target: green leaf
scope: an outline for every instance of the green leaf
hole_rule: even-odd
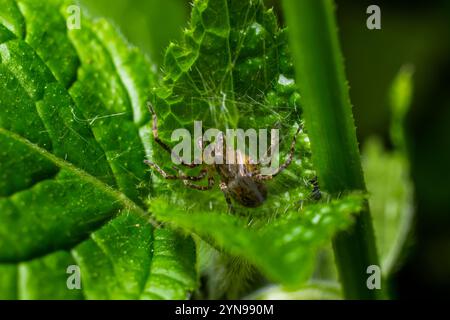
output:
[[[338,300],[342,299],[342,295],[339,283],[332,281],[311,281],[302,286],[298,290],[292,291],[286,290],[285,288],[278,286],[271,286],[261,289],[245,298],[255,300]]]
[[[194,207],[186,208],[175,206],[164,197],[152,200],[151,209],[157,219],[180,228],[185,231],[194,233],[207,240],[212,239],[213,243],[233,254],[247,259],[262,270],[271,279],[291,288],[295,288],[303,284],[311,275],[314,267],[315,255],[318,249],[330,241],[335,232],[348,228],[353,220],[352,214],[360,212],[364,204],[364,197],[360,195],[351,195],[331,202],[308,206],[299,211],[292,211],[282,215],[273,220],[260,223],[248,219],[226,214],[213,214],[199,211]],[[191,213],[186,213],[187,209]]]
[[[380,139],[373,137],[367,141],[363,149],[363,161],[365,176],[370,197],[370,204],[373,211],[373,218],[378,250],[381,258],[383,274],[387,277],[393,273],[399,265],[413,224],[414,210],[414,191],[413,184],[410,174],[410,163],[407,152],[407,143],[405,129],[405,120],[411,104],[413,89],[413,70],[411,66],[406,66],[401,69],[391,85],[390,95],[391,117],[391,124],[390,128],[391,138],[396,150],[386,151]]]
[[[155,90],[154,97],[155,107],[161,118],[165,120],[160,134],[170,137],[171,130],[190,124],[194,120],[204,120],[204,127],[213,127],[223,129],[228,127],[255,128],[272,125],[283,118],[285,128],[291,126],[297,119],[288,116],[299,111],[298,96],[293,78],[294,72],[287,45],[286,30],[279,28],[273,11],[265,9],[262,1],[217,0],[196,0],[193,5],[190,25],[184,32],[184,36],[180,44],[171,44],[166,52],[164,68],[165,76],[162,85]]]
[[[81,3],[87,7],[94,14],[100,14],[101,16],[111,18],[120,28],[124,34],[131,42],[150,54],[153,60],[160,65],[164,56],[164,51],[171,40],[180,38],[181,29],[185,26],[189,6],[182,0],[150,0],[117,1],[103,0],[81,0]]]
[[[301,108],[298,102],[299,98],[294,79],[294,71],[287,42],[287,31],[279,27],[273,11],[265,8],[261,0],[198,0],[193,3],[191,19],[180,43],[172,43],[167,50],[163,67],[164,78],[152,91],[151,100],[159,119],[159,137],[170,146],[172,131],[183,127],[193,133],[193,121],[202,121],[204,130],[215,128],[222,130],[227,128],[256,129],[280,128],[280,161],[283,161],[288,153],[292,139],[301,120]],[[298,138],[294,161],[282,174],[268,184],[270,197],[262,209],[237,208],[243,214],[254,214],[258,215],[285,210],[297,201],[306,201],[310,200],[313,187],[310,182],[315,176],[311,160],[309,141],[307,134],[303,131]],[[201,194],[197,191],[184,191],[185,187],[181,181],[167,183],[154,174],[155,189],[162,194],[168,192],[180,198],[191,199],[205,204],[215,212],[222,212],[227,210],[221,191],[217,188],[213,192]],[[155,145],[151,160],[168,171],[172,171],[172,162],[169,153],[163,151],[159,145]]]
[[[73,255],[86,274],[83,279],[86,287],[84,294],[93,299],[185,299],[189,297],[189,291],[195,287],[195,270],[193,266],[195,259],[195,247],[193,241],[187,237],[181,237],[169,230],[159,229],[153,230],[147,227],[147,221],[130,216],[122,215],[91,235],[90,240],[83,242],[72,250]]]
[[[143,162],[146,152],[149,115],[145,107],[148,89],[154,84],[156,76],[148,59],[127,43],[105,20],[90,20],[83,11],[81,29],[67,30],[66,23],[68,2],[56,0],[41,2],[30,0],[1,0],[0,27],[0,188],[0,298],[36,299],[75,298],[101,299],[112,298],[145,298],[184,299],[196,287],[195,250],[192,239],[178,235],[172,231],[155,229],[150,223],[144,204],[151,192],[150,177]],[[66,268],[75,264],[81,267],[82,291],[68,290]]]
[[[405,120],[410,108],[413,97],[413,76],[414,68],[409,65],[404,65],[398,73],[391,86],[389,98],[391,110],[391,126],[390,130],[391,134],[391,139],[393,143],[399,151],[406,153],[407,142],[405,136]]]
[[[382,271],[385,276],[389,276],[395,269],[398,265],[401,254],[412,226],[413,218],[413,185],[409,173],[409,163],[407,159],[404,155],[398,152],[389,152],[384,149],[383,145],[379,139],[373,138],[366,141],[363,151],[363,163],[368,190],[370,194],[370,203],[373,214],[373,219],[378,250],[380,255]]]

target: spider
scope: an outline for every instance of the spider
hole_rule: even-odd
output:
[[[285,162],[275,170],[274,174],[268,175],[264,175],[260,173],[260,164],[254,164],[250,162],[250,158],[238,150],[236,150],[236,158],[242,158],[241,164],[215,164],[202,168],[198,175],[192,176],[184,174],[181,169],[175,166],[171,167],[179,174],[177,175],[169,174],[156,164],[144,159],[144,163],[154,169],[164,178],[170,180],[182,180],[187,187],[201,191],[211,190],[217,184],[213,173],[218,173],[220,180],[219,186],[224,195],[229,208],[233,208],[231,198],[244,207],[255,208],[261,206],[267,198],[267,189],[264,181],[273,179],[290,165],[293,159],[297,137],[302,129],[300,125],[297,131],[293,138],[288,156]],[[149,101],[147,104],[149,110],[152,115],[152,130],[154,140],[166,151],[180,160],[180,164],[188,168],[196,168],[201,164],[188,163],[183,161],[176,155],[172,153],[172,149],[158,137],[158,119],[151,103]],[[207,178],[207,185],[198,185],[193,183],[204,179]]]

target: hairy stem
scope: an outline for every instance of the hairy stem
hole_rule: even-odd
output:
[[[302,98],[306,125],[311,142],[314,163],[321,188],[328,193],[335,195],[357,190],[366,191],[356,136],[356,131],[350,103],[348,86],[345,77],[344,66],[339,44],[332,0],[283,0],[284,10],[290,33],[290,37],[298,84]],[[373,299],[380,295],[376,290],[369,290],[367,286],[367,267],[371,265],[379,265],[369,207],[367,204],[366,210],[355,216],[355,224],[351,230],[337,234],[333,243],[336,261],[345,298],[352,299]]]

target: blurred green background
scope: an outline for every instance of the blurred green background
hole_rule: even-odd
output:
[[[450,176],[450,0],[438,0],[430,2],[406,0],[386,1],[353,1],[337,0],[340,34],[351,91],[360,144],[373,135],[381,136],[389,149],[389,118],[388,93],[391,82],[404,64],[411,64],[415,67],[414,82],[415,89],[412,108],[407,125],[409,136],[409,151],[412,164],[412,176],[415,184],[417,212],[412,240],[405,264],[395,275],[394,286],[398,298],[434,298],[450,297],[450,189],[448,185]],[[165,48],[170,42],[178,40],[189,16],[190,3],[186,0],[81,0],[93,15],[107,17],[117,25],[131,42],[142,49],[161,67]],[[372,4],[380,5],[382,12],[382,30],[371,31],[366,28],[366,8]],[[269,6],[274,6],[283,22],[280,4],[277,0],[267,1]]]

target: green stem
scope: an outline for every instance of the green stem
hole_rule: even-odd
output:
[[[332,0],[283,0],[284,10],[289,31],[298,84],[302,98],[306,126],[310,139],[314,162],[321,189],[333,195],[337,195],[356,190],[366,191],[365,186],[350,101],[348,87],[345,76],[344,66],[339,44]],[[375,244],[374,234],[368,204],[367,209],[356,216],[354,227],[350,230],[337,234],[333,243],[336,261],[345,298],[352,299],[373,299],[380,295],[378,291],[367,289],[367,267],[371,265],[379,265]]]

